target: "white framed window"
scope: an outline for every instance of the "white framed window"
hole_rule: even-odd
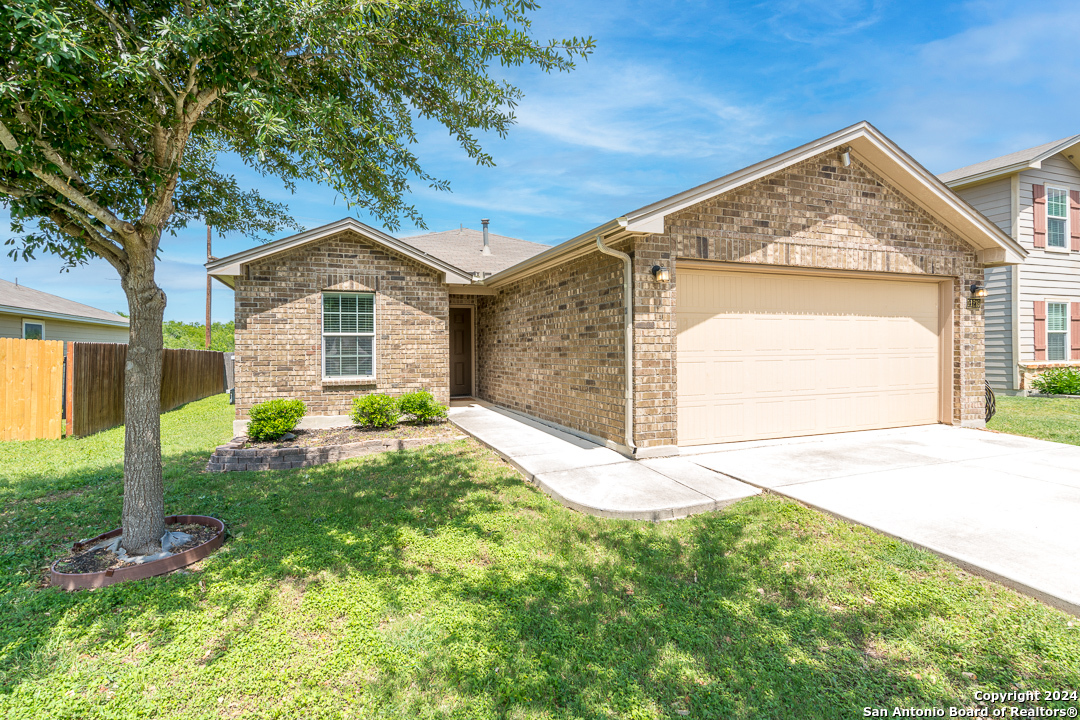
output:
[[[23,339],[43,340],[43,324],[39,322],[23,320]]]
[[[1068,235],[1068,215],[1069,203],[1067,190],[1048,186],[1046,190],[1047,236],[1047,248],[1067,249]]]
[[[1068,359],[1068,303],[1062,302],[1047,302],[1047,318],[1046,322],[1047,342],[1047,361],[1064,361]]]
[[[323,376],[328,379],[345,378],[368,379],[375,377],[375,328],[374,293],[323,293],[323,325],[322,329],[323,347]]]

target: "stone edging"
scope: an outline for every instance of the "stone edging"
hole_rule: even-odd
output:
[[[291,469],[308,467],[381,452],[413,449],[429,445],[465,439],[466,434],[445,438],[374,439],[345,444],[313,447],[259,448],[242,448],[247,439],[243,436],[237,437],[228,443],[216,448],[206,467],[206,472],[250,471]]]

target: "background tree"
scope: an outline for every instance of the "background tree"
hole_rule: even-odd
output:
[[[295,225],[284,208],[243,187],[215,166],[219,153],[232,152],[261,174],[277,176],[291,187],[298,180],[321,181],[394,228],[402,218],[422,226],[418,211],[403,199],[412,181],[446,189],[446,183],[425,173],[412,149],[416,119],[435,119],[481,165],[493,164],[478,142],[479,131],[506,135],[520,90],[492,75],[492,66],[534,65],[547,72],[572,69],[574,58],[592,50],[589,38],[541,42],[531,37],[529,16],[538,6],[529,0],[309,0],[299,1],[19,0],[0,4],[0,191],[15,228],[12,256],[30,258],[44,250],[77,265],[96,254],[118,271],[132,317],[125,390],[123,546],[132,555],[157,551],[165,527],[160,454],[159,404],[164,296],[154,277],[162,232],[174,232],[196,218],[222,232],[240,232],[260,238]]]
[[[163,326],[164,349],[190,349],[201,350],[205,349],[205,324],[201,322],[164,321]],[[211,345],[209,349],[213,351],[234,352],[234,320],[224,323],[218,321],[211,323]]]

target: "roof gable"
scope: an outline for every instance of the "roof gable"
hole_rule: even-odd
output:
[[[470,273],[428,253],[352,218],[345,218],[332,223],[206,263],[207,273],[230,287],[235,287],[235,278],[243,273],[243,267],[248,264],[277,254],[313,243],[347,230],[352,231],[369,240],[418,262],[445,275],[445,283],[470,284],[473,280]]]
[[[1018,263],[1027,255],[1020,245],[951,191],[947,186],[866,121],[845,129],[718,179],[627,214],[620,222],[629,231],[659,233],[664,231],[663,221],[666,216],[789,167],[804,160],[831,150],[847,149],[854,155],[979,251],[991,251],[981,259],[989,264]]]
[[[730,174],[638,209],[586,232],[495,275],[484,283],[499,285],[553,264],[561,257],[584,251],[594,244],[597,236],[608,236],[620,233],[641,234],[661,234],[665,232],[665,217],[778,172],[822,153],[846,149],[881,177],[978,251],[980,262],[989,265],[1018,264],[1028,255],[1022,246],[958,196],[947,186],[869,123],[861,122],[854,125]]]

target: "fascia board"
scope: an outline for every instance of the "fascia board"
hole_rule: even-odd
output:
[[[0,313],[45,319],[54,319],[89,324],[128,328],[129,321],[116,321],[101,319],[63,313],[0,305]]]
[[[498,287],[519,278],[565,262],[570,259],[595,249],[595,236],[600,235],[607,236],[623,229],[623,218],[615,219],[564,242],[489,277],[483,280],[484,285],[490,287]]]
[[[664,217],[792,166],[806,159],[835,148],[847,146],[879,174],[901,187],[904,192],[979,250],[997,247],[1004,248],[1011,261],[1020,262],[1028,255],[1022,247],[955,194],[943,183],[868,123],[863,122],[667,199],[627,214],[625,228],[633,232],[663,233]]]
[[[985,172],[951,181],[945,184],[953,190],[961,189],[976,185],[1002,177],[1011,175],[1032,167],[1031,162],[1022,162],[994,170]]]
[[[1068,139],[1030,160],[1019,162],[984,172],[955,179],[946,183],[950,188],[960,189],[975,185],[1004,176],[1008,176],[1029,169],[1041,169],[1043,161],[1057,154],[1062,153],[1080,144],[1080,134]],[[1072,160],[1073,164],[1080,168],[1080,160]]]
[[[1028,253],[1023,247],[956,194],[935,176],[884,137],[868,133],[863,137],[854,140],[850,143],[861,159],[880,175],[898,186],[905,195],[932,214],[978,250],[1001,248],[1006,250],[1006,256],[1015,262],[1022,262]]]
[[[395,238],[351,218],[344,219],[292,236],[206,263],[207,272],[214,277],[229,276],[239,276],[243,271],[243,265],[282,252],[313,242],[346,230],[351,230],[370,240],[385,246],[430,268],[443,272],[447,283],[469,284],[473,282],[472,276],[466,272],[417,249]]]
[[[634,232],[662,233],[664,217],[782,170],[834,147],[840,146],[863,134],[870,126],[865,121],[857,124],[725,176],[626,214],[627,224],[625,229]]]

